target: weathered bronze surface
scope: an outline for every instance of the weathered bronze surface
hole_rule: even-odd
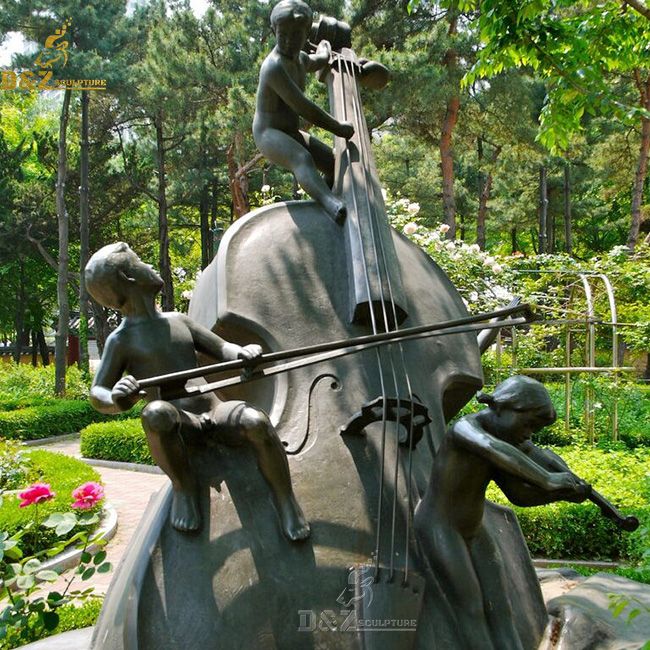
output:
[[[213,393],[171,401],[162,400],[154,387],[143,392],[137,378],[196,368],[198,353],[220,360],[239,359],[252,363],[262,354],[258,345],[241,346],[229,343],[181,313],[158,313],[154,301],[162,286],[162,278],[148,265],[143,263],[125,242],[103,247],[91,257],[85,271],[89,291],[100,304],[120,310],[123,316],[121,324],[109,337],[90,392],[90,401],[96,409],[107,414],[126,411],[144,396],[149,401],[140,416],[153,458],[172,480],[173,498],[170,517],[172,526],[178,531],[191,532],[200,528],[201,517],[198,506],[199,485],[188,456],[188,445],[210,441],[231,445],[247,444],[254,451],[259,469],[271,489],[285,535],[293,541],[307,538],[309,527],[292,491],[288,465],[281,442],[265,413],[243,402],[222,402]]]
[[[291,366],[276,374],[259,371],[256,380],[209,384],[224,402],[254,412],[254,430],[266,412],[264,441],[275,453],[270,479],[256,443],[237,449],[216,435],[209,446],[199,430],[179,437],[184,449],[164,443],[158,453],[159,428],[145,419],[145,430],[174,485],[151,504],[130,551],[118,571],[93,638],[94,650],[189,648],[331,649],[412,648],[534,650],[548,621],[539,586],[520,530],[512,511],[485,502],[485,486],[493,478],[519,503],[587,498],[590,488],[577,478],[527,441],[530,433],[555,417],[547,397],[525,379],[516,406],[502,399],[505,384],[489,398],[487,411],[461,419],[445,434],[447,423],[483,384],[480,354],[491,338],[463,328],[436,338],[407,340]],[[135,374],[140,378],[191,368],[212,358],[260,360],[261,349],[268,354],[343,340],[467,318],[467,309],[446,275],[421,249],[389,227],[360,100],[359,83],[381,89],[389,77],[382,65],[355,57],[347,24],[322,17],[312,25],[311,9],[299,0],[281,0],[270,13],[277,43],[262,65],[253,130],[257,145],[270,161],[291,170],[314,201],[288,202],[264,207],[238,220],[225,234],[217,255],[195,287],[188,319],[176,315],[185,331],[169,341],[184,362],[142,361]],[[99,373],[93,397],[101,408],[132,403],[140,388],[136,380],[119,380],[125,365],[111,363],[109,351],[106,369]],[[203,526],[194,534],[179,535],[173,504],[188,482]],[[329,88],[331,114],[304,97],[305,74],[317,70]],[[300,116],[338,135],[335,152],[300,130]],[[296,501],[290,517],[281,505],[293,486],[311,527],[311,537],[290,545],[280,533],[303,538],[308,530]],[[208,414],[210,427],[219,428],[212,408],[171,401],[175,413]],[[149,357],[160,341],[138,339]],[[198,345],[193,330],[214,343]],[[305,52],[310,34],[317,47]],[[134,347],[128,362],[135,365],[138,352]],[[206,399],[198,390],[191,399]]]

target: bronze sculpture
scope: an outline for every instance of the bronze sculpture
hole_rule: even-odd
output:
[[[591,488],[568,471],[553,472],[545,469],[544,458],[559,458],[550,451],[535,446],[530,440],[532,434],[556,421],[556,414],[547,391],[539,382],[524,376],[513,376],[501,383],[491,395],[481,394],[478,399],[489,406],[483,411],[463,417],[451,426],[434,460],[429,488],[415,511],[415,525],[425,560],[443,583],[454,612],[461,648],[481,650],[523,647],[514,623],[512,605],[506,578],[510,559],[501,555],[496,542],[484,526],[485,489],[493,479],[513,503],[525,507],[562,500],[585,501]]]
[[[327,214],[339,223],[345,219],[346,206],[330,189],[334,179],[334,158],[332,149],[299,127],[300,117],[343,138],[349,139],[355,130],[350,122],[338,121],[307,98],[304,94],[306,73],[323,69],[330,61],[331,51],[329,42],[322,39],[313,55],[303,51],[312,25],[312,12],[308,5],[300,0],[281,0],[272,10],[270,20],[276,39],[276,45],[261,66],[253,127],[254,139],[259,149],[268,160],[292,171],[301,187],[323,206]],[[325,174],[325,180],[319,175],[319,170]]]
[[[487,340],[466,329],[435,340],[393,341],[389,349],[363,349],[354,357],[328,357],[318,365],[292,366],[277,375],[258,373],[256,382],[227,381],[207,385],[227,398],[257,405],[269,414],[289,458],[293,488],[311,516],[311,537],[300,544],[285,544],[264,502],[266,487],[257,473],[247,471],[238,454],[223,446],[192,451],[199,492],[199,509],[208,523],[195,536],[179,535],[167,523],[171,495],[163,493],[145,516],[140,537],[120,570],[95,632],[93,649],[110,650],[188,647],[223,648],[464,648],[454,607],[475,607],[472,599],[455,598],[432,537],[438,512],[432,494],[450,456],[444,432],[448,422],[482,385],[480,354]],[[322,18],[311,27],[310,41],[322,43],[312,58],[300,50],[307,40],[311,12],[303,2],[282,0],[273,11],[278,45],[265,62],[258,95],[256,138],[269,159],[315,180],[319,164],[328,178],[312,194],[316,201],[287,202],[264,207],[237,221],[226,233],[213,263],[203,272],[190,304],[190,317],[229,341],[258,343],[267,353],[418,326],[467,319],[465,306],[446,275],[423,252],[388,226],[357,82],[379,87],[387,78],[381,66],[358,59],[350,47],[348,26]],[[481,505],[478,527],[508,560],[508,570],[498,586],[511,595],[512,625],[497,629],[498,647],[535,649],[548,621],[537,579],[512,511],[483,502],[483,491],[476,489]],[[298,132],[298,116],[306,101],[301,84],[308,66],[325,64],[323,77],[329,88],[332,114],[318,113],[325,127],[349,126],[337,141],[333,160]],[[578,498],[587,489],[577,480],[563,474],[558,481]],[[528,478],[545,476],[537,458],[528,464]],[[458,533],[456,551],[467,556],[469,543]],[[487,415],[477,421],[492,438]],[[341,226],[320,217],[323,207]],[[296,107],[282,96],[290,88]],[[424,497],[417,511],[417,527],[413,520],[415,504]],[[549,404],[543,403],[544,418],[550,419]],[[274,74],[284,78],[275,88]]]
[[[162,287],[162,279],[150,266],[142,262],[127,244],[121,242],[102,248],[91,257],[85,269],[88,291],[101,305],[120,310],[124,318],[120,325],[108,338],[100,366],[95,375],[90,395],[91,404],[103,413],[114,413],[127,410],[144,396],[148,402],[141,415],[152,456],[173,482],[173,500],[170,516],[171,525],[182,533],[199,529],[201,518],[197,503],[198,487],[188,456],[187,445],[205,444],[208,439],[230,445],[248,444],[254,451],[259,468],[272,491],[284,534],[292,541],[303,539],[309,535],[309,527],[293,493],[286,456],[277,435],[265,413],[242,402],[221,402],[214,394],[178,400],[163,400],[152,388],[143,393],[137,379],[167,372],[190,369],[197,366],[197,352],[222,360],[241,358],[252,365],[262,352],[258,345],[239,346],[225,341],[180,313],[161,313],[156,310],[155,299]]]

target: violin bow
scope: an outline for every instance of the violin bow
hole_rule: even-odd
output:
[[[535,318],[527,304],[523,304],[494,311],[428,325],[328,342],[300,348],[262,354],[254,363],[240,359],[208,365],[181,371],[138,380],[141,388],[158,387],[163,388],[167,399],[199,394],[271,375],[388,344],[433,336],[457,334],[527,324]],[[232,377],[200,386],[184,387],[187,380],[213,374],[230,372],[244,369],[244,376]],[[525,311],[525,316],[485,323],[493,319],[502,318]],[[276,363],[281,361],[288,361],[282,365]],[[260,368],[269,364],[277,364],[264,368]]]

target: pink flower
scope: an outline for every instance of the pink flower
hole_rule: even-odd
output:
[[[20,508],[45,502],[53,498],[55,494],[51,489],[49,484],[41,483],[36,483],[19,493],[19,498],[23,500],[19,503]]]
[[[95,482],[88,482],[76,488],[72,493],[72,495],[75,500],[71,508],[81,509],[83,510],[91,508],[104,498],[104,491],[102,486]]]

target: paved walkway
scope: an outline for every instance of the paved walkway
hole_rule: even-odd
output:
[[[169,480],[164,475],[95,466],[96,471],[100,474],[105,489],[106,501],[116,509],[118,518],[118,526],[116,534],[107,544],[108,561],[113,564],[113,571],[105,574],[97,574],[89,581],[83,582],[76,580],[72,588],[86,588],[91,585],[95,587],[95,594],[105,594],[114,572],[128,546],[151,496]],[[46,450],[81,458],[79,438],[77,437],[41,446]],[[65,578],[71,574],[68,570],[58,582],[48,586],[48,590],[58,590],[65,587]]]

